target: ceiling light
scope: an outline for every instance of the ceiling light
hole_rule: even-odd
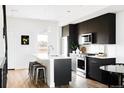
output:
[[[70,13],[72,11],[68,10],[67,13]]]
[[[17,10],[16,9],[12,9],[9,11],[13,12],[17,12]]]

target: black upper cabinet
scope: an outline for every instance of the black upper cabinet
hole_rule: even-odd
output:
[[[63,26],[62,29],[62,36],[65,37],[63,36],[67,36],[69,37],[68,41],[69,45],[68,43],[68,50],[69,48],[68,52],[71,53],[72,51],[73,50],[69,47],[71,47],[71,43],[73,42],[78,45],[78,37],[82,34],[93,33],[93,44],[116,44],[116,24],[115,26],[116,22],[116,15],[112,13],[108,13],[103,15],[102,15],[91,19],[77,24],[70,24],[66,26]]]
[[[87,28],[88,29],[87,27],[88,25],[88,22],[86,21],[83,22],[78,24],[78,29],[79,29],[78,33],[79,35],[89,33],[91,32],[88,32]]]
[[[71,48],[72,44],[72,43],[78,46],[78,28],[77,24],[70,24],[66,26],[63,26],[62,29],[62,37],[67,36],[68,36],[68,53],[70,53],[74,50],[76,50]]]
[[[116,28],[115,23],[116,23],[115,20],[115,14],[111,13],[110,13],[103,15],[86,21],[85,21],[81,23],[80,22],[78,26],[79,32],[78,36],[79,35],[89,33],[94,33],[94,36],[95,42],[93,43],[98,44],[114,44],[116,43],[115,30],[116,29],[115,26]]]

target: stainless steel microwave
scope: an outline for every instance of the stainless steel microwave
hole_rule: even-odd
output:
[[[92,44],[92,40],[93,36],[92,38],[92,33],[88,33],[86,34],[81,34],[80,37],[80,44]]]

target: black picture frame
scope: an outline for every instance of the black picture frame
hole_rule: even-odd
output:
[[[21,35],[21,45],[29,45],[29,35]]]

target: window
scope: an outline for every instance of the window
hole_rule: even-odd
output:
[[[40,53],[44,53],[48,52],[48,36],[46,35],[39,35],[37,36],[38,46],[38,50]]]

